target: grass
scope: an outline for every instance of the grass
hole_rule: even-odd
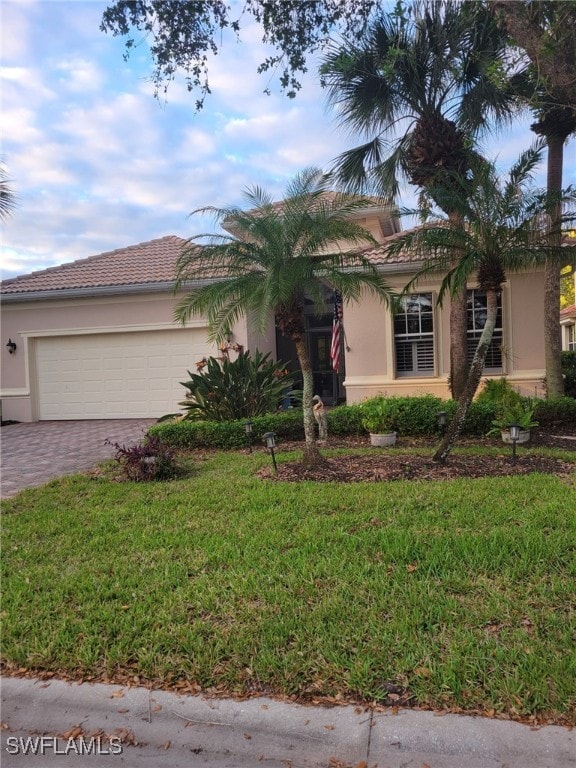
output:
[[[65,478],[23,493],[3,505],[3,655],[9,665],[82,677],[106,677],[130,674],[166,687],[184,681],[233,693],[257,691],[311,698],[340,696],[355,700],[412,703],[576,723],[576,522],[576,489],[573,481],[546,475],[454,481],[333,484],[263,482],[254,476],[255,469],[270,462],[263,454],[213,453],[195,461],[190,477],[165,483],[116,483],[106,476]]]

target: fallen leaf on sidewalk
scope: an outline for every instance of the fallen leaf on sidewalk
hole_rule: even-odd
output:
[[[124,696],[124,694],[122,690],[116,690],[118,691],[114,691],[111,695],[110,698],[123,698]]]
[[[138,742],[134,734],[130,729],[124,728],[115,728],[110,735],[116,737],[120,739],[121,743],[133,746],[137,746]]]
[[[168,750],[171,746],[171,741],[169,740],[162,745],[162,747],[164,750]]]
[[[251,740],[252,738],[251,734],[245,733],[243,735],[246,740]]]
[[[330,731],[334,730],[334,725],[330,724],[329,725],[325,725],[324,727],[326,730],[330,730]]]

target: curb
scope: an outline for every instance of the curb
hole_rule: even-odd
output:
[[[2,678],[2,768],[73,768],[86,765],[99,768],[134,766],[139,768],[212,766],[222,768],[401,768],[571,768],[576,765],[576,732],[555,725],[536,729],[514,722],[410,710],[374,712],[356,707],[311,707],[263,698],[244,700],[214,699],[135,687],[100,684],[72,684],[58,680],[44,681],[8,677]]]

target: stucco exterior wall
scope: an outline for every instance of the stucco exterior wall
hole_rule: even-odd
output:
[[[26,421],[36,418],[34,405],[38,384],[35,378],[35,345],[39,339],[77,334],[120,333],[181,328],[172,318],[176,299],[169,292],[41,301],[6,303],[2,304],[1,384],[2,418]],[[414,394],[428,392],[448,398],[449,352],[449,298],[445,299],[443,307],[434,307],[434,374],[409,378],[396,375],[393,319],[390,310],[371,295],[365,294],[361,302],[344,306],[345,349],[346,374],[344,384],[348,403],[353,403],[378,394]],[[543,272],[512,274],[503,290],[503,371],[513,385],[525,395],[543,394],[544,358],[544,325]],[[257,349],[277,354],[273,316],[262,334],[243,318],[232,330],[232,340],[253,352]],[[417,286],[416,292],[431,292],[435,300],[441,282],[440,277],[431,276]],[[387,277],[392,289],[400,291],[410,278],[409,272],[398,270]],[[194,318],[189,326],[208,330],[203,318]],[[11,356],[6,346],[9,337],[18,344],[16,352]],[[190,370],[197,360],[191,350]]]
[[[394,330],[391,312],[372,296],[366,295],[360,303],[344,305],[344,320],[346,335],[346,377],[344,383],[348,403],[359,402],[366,398],[380,395],[432,393],[441,397],[450,397],[448,381],[450,367],[449,358],[450,331],[449,326],[450,299],[446,296],[442,307],[434,306],[434,375],[407,378],[397,375],[394,348]],[[544,357],[544,317],[543,272],[531,272],[511,275],[503,290],[502,298],[503,324],[503,370],[489,377],[506,375],[516,389],[527,395],[543,395]],[[432,276],[420,282],[414,292],[431,292],[435,301],[442,281]],[[410,274],[400,272],[390,276],[388,281],[391,288],[400,292],[410,278]],[[473,282],[468,288],[476,287]]]
[[[4,343],[1,348],[1,375],[0,396],[2,400],[2,418],[6,420],[29,421],[36,419],[35,406],[38,383],[35,376],[35,341],[42,338],[75,335],[182,329],[181,325],[173,320],[173,315],[176,299],[172,294],[160,293],[136,295],[119,295],[104,297],[87,297],[65,300],[27,301],[3,304],[1,309],[3,338],[10,338],[18,344],[16,352],[10,355]],[[233,330],[234,337],[247,346],[248,337],[246,323],[243,319]],[[207,328],[204,318],[193,318],[185,327],[196,328]],[[193,371],[196,358],[192,349],[188,368]],[[187,374],[185,368],[182,373],[183,380]]]

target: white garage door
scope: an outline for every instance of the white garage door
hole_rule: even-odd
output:
[[[183,329],[38,338],[36,342],[36,366],[38,393],[39,419],[46,420],[128,418],[158,417],[179,411],[178,403],[183,400],[186,391],[179,382],[187,380],[187,370],[196,371],[195,362],[206,355],[214,354],[214,346],[206,341],[206,329]]]

